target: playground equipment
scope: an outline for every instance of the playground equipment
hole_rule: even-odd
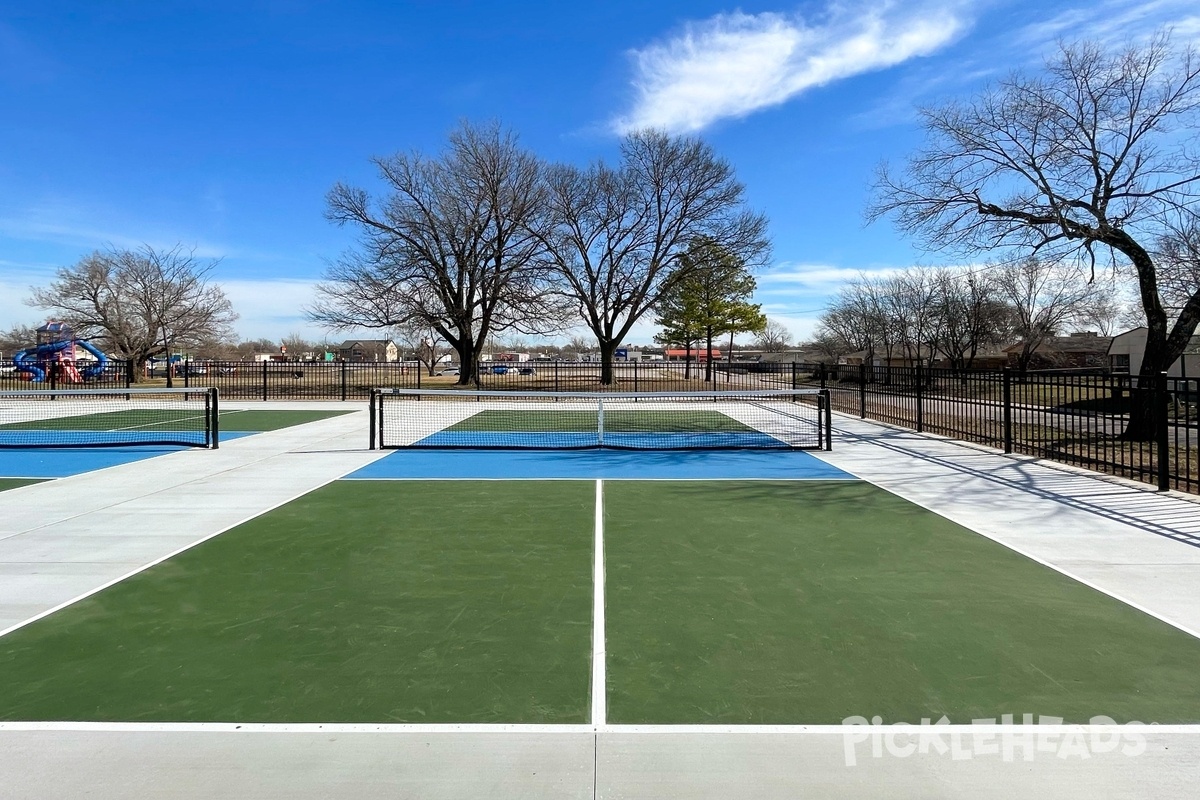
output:
[[[21,350],[14,355],[13,364],[22,377],[32,382],[43,382],[54,372],[56,379],[72,383],[80,383],[100,377],[108,361],[107,356],[88,341],[75,338],[73,330],[67,323],[50,321],[36,330],[37,342],[34,347]],[[95,360],[79,360],[77,348],[91,354]]]

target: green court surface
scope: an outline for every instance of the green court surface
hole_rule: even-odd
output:
[[[170,429],[171,425],[178,424],[186,428],[194,428],[203,417],[203,408],[173,408],[148,406],[144,408],[57,417],[4,424],[0,424],[0,429],[17,430],[40,430],[109,431],[157,428]],[[219,415],[221,430],[265,432],[341,415],[349,411],[267,410],[223,410]]]
[[[586,722],[588,713],[593,509],[591,483],[392,483],[338,482],[228,532],[0,640],[0,720],[331,722]]]
[[[613,482],[605,486],[609,721],[615,723],[838,723],[852,714],[914,723],[946,714],[954,723],[1028,712],[1082,722],[1103,714],[1120,721],[1200,722],[1200,640],[869,484],[849,482]]]
[[[267,432],[338,416],[351,412],[339,410],[230,410],[226,409],[219,413],[220,430],[234,432]]]
[[[30,479],[8,478],[0,477],[0,492],[10,489],[41,482],[41,479]]]
[[[586,723],[590,721],[595,481],[351,481],[328,485],[0,639],[0,720],[444,723]],[[1200,723],[1199,640],[870,484],[851,481],[653,481],[604,481],[605,630],[608,724],[835,724],[853,715],[909,722],[946,715],[954,722],[1028,713],[1084,722],[1096,716],[1161,723]]]
[[[573,409],[556,410],[534,409],[509,410],[487,409],[446,428],[447,431],[556,432],[567,433],[596,431],[599,423],[597,412]],[[753,432],[754,429],[715,410],[689,408],[678,410],[611,410],[604,413],[604,429],[611,432]]]

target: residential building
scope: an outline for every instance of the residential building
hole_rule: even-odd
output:
[[[1108,350],[1113,337],[1102,337],[1091,331],[1072,333],[1066,336],[1048,337],[1035,347],[1028,365],[1030,370],[1045,369],[1079,369],[1090,368],[1103,369],[1109,366]],[[1010,367],[1015,368],[1020,367],[1020,359],[1025,343],[1017,343],[1004,349]]]
[[[349,340],[342,343],[337,349],[338,358],[343,361],[360,362],[394,362],[399,360],[399,350],[396,344],[389,340]]]
[[[1125,374],[1139,374],[1146,344],[1148,329],[1143,326],[1124,332],[1113,337],[1107,353],[1109,369],[1114,373]],[[1170,366],[1167,371],[1170,377],[1181,378],[1200,378],[1200,334],[1196,334],[1191,339],[1185,353]]]

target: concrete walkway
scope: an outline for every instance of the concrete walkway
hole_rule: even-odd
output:
[[[1192,797],[1200,780],[1200,727],[1120,729],[1041,728],[1041,737],[1009,741],[1007,733],[957,725],[927,739],[924,753],[890,728],[846,727],[637,728],[618,726],[161,726],[0,723],[0,797],[205,798],[775,798],[826,797],[1003,798]],[[231,442],[215,452],[180,453],[4,493],[8,512],[0,523],[0,629],[17,624],[363,466],[381,455],[364,450],[365,412]],[[1155,614],[1184,629],[1200,630],[1200,504],[1128,483],[840,417],[833,451],[821,458]]]

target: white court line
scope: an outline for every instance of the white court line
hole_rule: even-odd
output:
[[[1200,735],[1200,725],[1116,724],[988,724],[959,723],[901,727],[886,723],[877,725],[804,724],[787,725],[605,724],[401,723],[247,723],[215,722],[180,723],[162,722],[88,722],[55,721],[51,722],[0,722],[0,733],[47,731],[135,733],[228,733],[305,734],[322,733],[367,734],[541,734],[574,735],[589,733],[660,735],[732,734],[755,735],[802,734],[815,735],[844,735],[863,732],[894,733],[911,735],[957,733],[996,734],[1010,732],[1058,735],[1080,731],[1112,734],[1134,731],[1155,735]]]
[[[603,520],[603,481],[597,478],[596,483],[595,512],[594,567],[592,666],[591,695],[591,721],[594,726],[603,726],[607,720],[606,693],[605,605],[604,594],[605,571],[604,566]]]

